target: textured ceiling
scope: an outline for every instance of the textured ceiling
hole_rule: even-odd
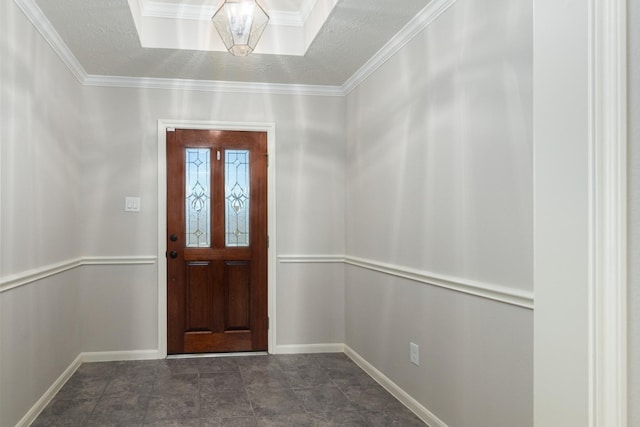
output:
[[[273,83],[340,86],[426,6],[429,0],[340,0],[309,48],[305,56],[290,56],[253,54],[246,57],[235,57],[225,52],[147,48],[141,47],[127,0],[35,0],[38,5],[84,69],[89,75],[128,77],[143,77],[215,81]]]

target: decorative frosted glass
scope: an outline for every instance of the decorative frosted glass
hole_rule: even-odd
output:
[[[186,247],[210,247],[210,237],[211,235],[210,224],[211,219],[210,208],[211,191],[210,186],[210,149],[206,148],[187,148],[185,153],[186,155],[185,176],[186,188],[186,207],[185,211],[186,235]]]
[[[225,244],[229,247],[240,247],[249,246],[249,203],[250,199],[249,150],[225,150]]]

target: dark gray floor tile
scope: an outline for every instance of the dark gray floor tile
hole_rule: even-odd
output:
[[[299,427],[310,427],[314,426],[313,422],[307,414],[290,414],[286,415],[273,415],[258,417],[256,419],[258,427],[290,427],[294,426]]]
[[[200,373],[231,372],[238,372],[239,368],[235,360],[231,358],[221,357],[207,357],[205,358],[197,359],[197,367]]]
[[[147,423],[155,421],[183,419],[196,418],[200,418],[200,399],[198,395],[191,394],[182,396],[170,395],[163,395],[151,397],[144,421]]]
[[[315,367],[308,367],[310,368],[283,372],[290,386],[295,389],[316,387],[322,385],[332,385],[334,384],[326,369]]]
[[[82,364],[53,401],[32,425],[36,426],[135,427],[146,425],[161,427],[180,426],[190,427],[201,426],[297,426],[331,427],[336,426],[415,426],[424,425],[416,416],[382,388],[344,354],[324,354],[175,359],[158,361],[138,361]]]
[[[116,368],[115,375],[122,376],[151,376],[155,375],[157,368],[160,362],[156,360],[137,360],[135,361],[130,361],[116,362],[117,364]]]
[[[200,419],[195,418],[191,419],[177,419],[171,420],[151,421],[144,424],[144,426],[161,427],[201,427],[202,424]],[[220,424],[213,424],[213,426],[217,426]]]
[[[279,415],[302,413],[305,412],[301,402],[291,389],[274,389],[270,390],[257,390],[249,391],[249,398],[256,416]]]
[[[201,418],[209,417],[224,418],[247,417],[252,417],[254,413],[250,402],[245,391],[241,391],[231,392],[213,393],[201,396]]]
[[[187,358],[185,359],[168,359],[160,361],[157,368],[157,376],[168,376],[186,374],[199,374],[198,363],[198,359],[192,358]]]
[[[390,413],[396,412],[405,413],[412,416],[415,415],[414,413],[403,404],[401,402],[394,398],[392,402],[386,405],[384,409],[379,409],[385,412]]]
[[[49,404],[32,425],[33,427],[48,426],[67,426],[82,425],[92,412],[96,405],[98,399],[60,399],[56,398]]]
[[[119,422],[107,420],[89,420],[88,422],[83,424],[83,427],[142,427],[143,425],[142,423],[132,422],[131,421]]]
[[[150,395],[152,391],[155,381],[153,376],[146,376],[135,375],[131,376],[116,376],[111,379],[104,392],[103,396],[108,396],[137,395]]]
[[[310,413],[309,417],[315,427],[367,427],[368,423],[364,419],[360,413],[352,411],[340,412],[331,411],[327,413]]]
[[[103,396],[98,402],[89,420],[97,422],[128,423],[142,423],[144,419],[144,415],[149,403],[149,396],[125,395],[123,396]]]
[[[408,423],[405,425],[424,425],[424,423],[410,410],[400,402],[397,399],[393,402],[386,406],[384,412],[394,420],[395,419],[404,420]]]
[[[222,427],[255,427],[258,425],[255,417],[238,417],[236,418],[224,418],[218,423]],[[200,427],[208,427],[216,425],[214,424],[207,424],[205,419]]]
[[[291,354],[287,355],[278,355],[277,362],[280,368],[284,371],[292,371],[304,369],[314,368],[318,366],[318,362],[311,355],[305,354]]]
[[[117,362],[91,362],[81,364],[74,374],[74,376],[97,377],[109,377],[113,375],[116,371],[118,364]]]
[[[347,356],[343,353],[321,353],[319,354],[313,355],[318,364],[326,368],[330,368],[355,365],[353,361]]]
[[[351,363],[352,364],[338,364],[334,366],[327,367],[327,372],[330,377],[334,379],[342,379],[356,377],[368,376],[364,371],[355,364]]]
[[[324,385],[313,388],[294,390],[295,395],[299,398],[307,412],[312,413],[328,413],[333,412],[356,411],[357,409],[335,385]]]
[[[204,418],[200,420],[200,427],[257,427],[257,420],[253,417],[235,417],[233,418],[224,418],[220,419],[214,418]]]
[[[154,395],[197,395],[199,391],[199,386],[198,373],[194,374],[181,374],[162,376],[163,375],[158,376],[154,385],[152,393]]]
[[[244,390],[244,383],[239,371],[233,371],[231,372],[201,373],[199,378],[200,384],[200,392],[202,396],[214,393],[236,391],[240,391]]]
[[[359,369],[353,369],[351,370],[345,369],[338,371],[334,371],[328,370],[328,375],[336,385],[343,389],[349,386],[357,385],[362,386],[377,386],[378,384],[374,379],[365,372]]]
[[[278,367],[266,367],[263,369],[259,369],[241,370],[241,375],[245,385],[249,390],[287,388],[291,388],[286,376]]]
[[[342,390],[350,402],[354,404],[359,410],[374,411],[384,410],[389,405],[398,401],[396,399],[379,385],[373,386],[362,386],[357,385],[353,386],[348,386]]]
[[[257,425],[260,427],[311,427],[315,425],[308,415],[303,413],[297,414],[277,415],[257,417]]]
[[[419,418],[409,411],[408,413],[393,412],[391,413],[371,411],[364,411],[362,416],[369,426],[374,427],[422,427],[427,425],[419,419]]]
[[[278,356],[270,355],[260,355],[258,356],[241,356],[233,357],[232,360],[238,365],[241,370],[246,369],[263,369],[269,367],[280,368],[278,361]]]
[[[62,388],[55,397],[60,398],[83,399],[96,398],[100,397],[108,384],[110,380],[110,377],[80,376],[72,376]]]

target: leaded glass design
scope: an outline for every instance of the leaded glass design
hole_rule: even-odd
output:
[[[186,208],[185,212],[186,234],[186,247],[210,247],[211,232],[210,227],[211,218],[210,209],[211,192],[210,185],[211,180],[210,173],[210,158],[211,150],[207,148],[186,148],[186,163],[185,167],[186,195]]]
[[[249,246],[249,203],[250,199],[249,150],[225,150],[225,245],[229,247],[238,247]]]

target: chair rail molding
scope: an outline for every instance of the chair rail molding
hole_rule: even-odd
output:
[[[528,309],[534,309],[534,297],[533,292],[495,284],[486,283],[469,279],[449,276],[431,272],[394,264],[347,255],[315,254],[282,254],[277,256],[280,264],[330,264],[341,263],[417,282],[479,297]]]
[[[155,256],[92,256],[78,257],[39,267],[4,277],[0,277],[0,293],[22,286],[83,266],[110,265],[136,265],[155,264],[158,258]]]

